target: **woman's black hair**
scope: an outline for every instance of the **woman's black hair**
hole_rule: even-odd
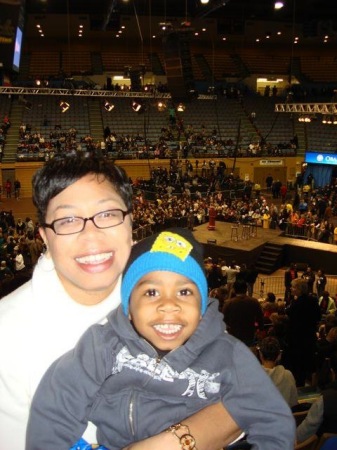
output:
[[[78,155],[77,157],[54,158],[47,163],[35,173],[32,180],[33,192],[33,203],[37,209],[38,219],[41,224],[45,223],[45,219],[49,202],[65,189],[80,179],[89,174],[96,175],[99,181],[108,180],[120,196],[124,202],[128,211],[132,211],[132,188],[126,173],[123,168],[119,167],[107,159],[95,157]]]

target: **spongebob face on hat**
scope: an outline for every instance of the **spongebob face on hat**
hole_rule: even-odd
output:
[[[190,253],[193,247],[186,239],[179,235],[171,232],[162,232],[157,238],[154,243],[152,247],[151,252],[162,252],[169,253],[175,256],[184,261]]]
[[[133,289],[142,277],[151,272],[170,272],[182,275],[190,280],[197,286],[201,299],[201,314],[205,313],[208,302],[208,294],[207,281],[204,270],[203,253],[202,246],[196,240],[190,230],[179,228],[173,228],[144,239],[133,246],[129,261],[123,275],[121,290],[123,311],[128,315],[130,297]]]

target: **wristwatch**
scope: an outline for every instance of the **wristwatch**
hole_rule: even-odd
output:
[[[196,447],[196,441],[194,437],[190,434],[190,431],[188,426],[181,423],[179,423],[172,425],[166,429],[166,432],[170,432],[176,436],[179,440],[181,447],[182,450],[197,450]]]

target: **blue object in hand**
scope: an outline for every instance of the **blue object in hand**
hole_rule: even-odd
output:
[[[82,438],[81,438],[69,449],[72,450],[110,450],[106,448],[106,447],[95,444],[90,444],[87,442]]]

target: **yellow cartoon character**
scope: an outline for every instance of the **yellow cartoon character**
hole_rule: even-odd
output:
[[[181,236],[177,234],[167,231],[168,232],[163,232],[158,236],[153,245],[150,252],[165,252],[170,253],[183,261],[187,258],[191,251],[193,247],[188,241]]]

